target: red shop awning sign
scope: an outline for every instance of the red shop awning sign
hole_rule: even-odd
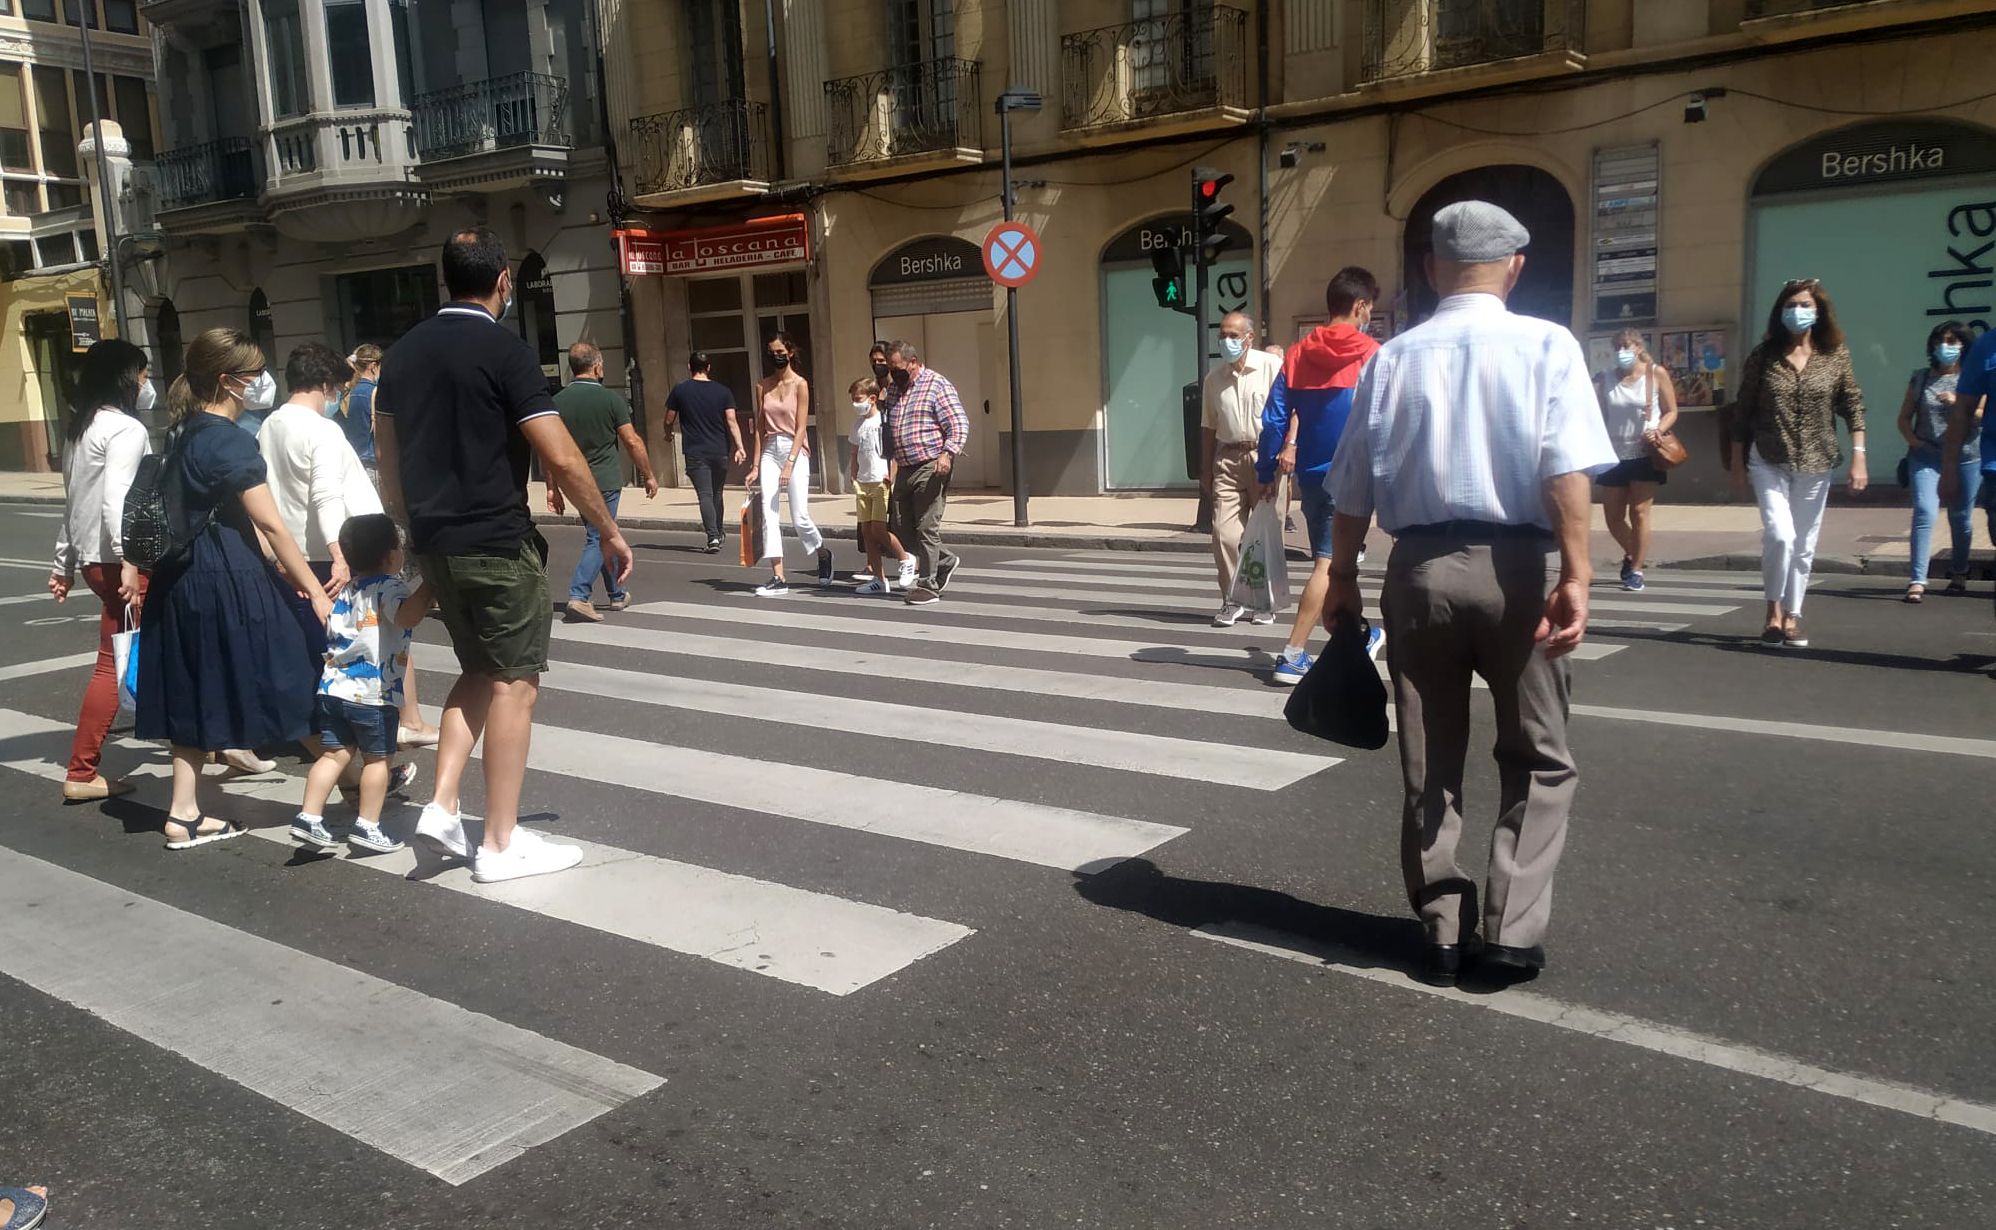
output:
[[[804,213],[755,219],[725,226],[666,232],[622,228],[616,232],[623,271],[628,276],[658,275],[671,276],[786,263],[809,259],[809,228]]]

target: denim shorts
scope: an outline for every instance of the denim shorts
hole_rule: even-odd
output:
[[[389,759],[397,749],[397,726],[399,718],[397,710],[386,706],[364,704],[320,693],[317,698],[315,717],[315,732],[324,748],[331,750],[349,748],[357,751],[366,759]]]
[[[1333,526],[1334,504],[1321,479],[1307,479],[1301,484],[1300,501],[1312,556],[1316,559],[1331,559],[1333,555]]]

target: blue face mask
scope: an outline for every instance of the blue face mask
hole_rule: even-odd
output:
[[[1632,370],[1635,365],[1637,357],[1633,350],[1623,349],[1616,352],[1616,361],[1619,368],[1624,371]]]
[[[1782,321],[1791,334],[1799,335],[1812,329],[1819,316],[1815,308],[1792,304],[1782,309]]]
[[[1961,358],[1962,348],[1959,344],[1951,343],[1944,343],[1934,347],[1933,356],[1937,363],[1943,366],[1950,366],[1954,364]]]
[[[1221,337],[1222,354],[1230,361],[1238,360],[1245,353],[1246,343],[1244,339],[1232,337]]]

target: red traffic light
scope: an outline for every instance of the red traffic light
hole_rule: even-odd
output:
[[[1216,181],[1206,181],[1199,186],[1200,195],[1208,201],[1218,197],[1221,185]]]

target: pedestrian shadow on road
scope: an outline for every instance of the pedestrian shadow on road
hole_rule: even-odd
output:
[[[1383,916],[1305,901],[1281,892],[1253,886],[1171,876],[1147,859],[1130,859],[1098,874],[1076,873],[1075,891],[1094,904],[1141,914],[1181,929],[1223,932],[1251,931],[1271,936],[1294,937],[1297,951],[1336,950],[1339,962],[1358,967],[1413,971],[1421,957],[1424,934],[1419,923],[1411,918]]]
[[[1996,665],[1996,657],[1987,654],[1958,653],[1947,659],[1816,646],[1799,649],[1786,648],[1770,649],[1761,642],[1758,635],[1718,634],[1686,630],[1669,632],[1639,629],[1590,629],[1590,635],[1595,637],[1677,644],[1751,655],[1771,659],[1795,659],[1901,670],[1965,674],[1984,672]]]
[[[1204,669],[1218,669],[1249,673],[1271,688],[1282,687],[1273,680],[1273,672],[1278,662],[1277,652],[1287,641],[1274,636],[1269,647],[1251,644],[1238,646],[1228,645],[1223,648],[1231,652],[1209,653],[1193,653],[1180,646],[1161,646],[1141,650],[1131,655],[1130,661],[1148,664],[1172,664]]]

